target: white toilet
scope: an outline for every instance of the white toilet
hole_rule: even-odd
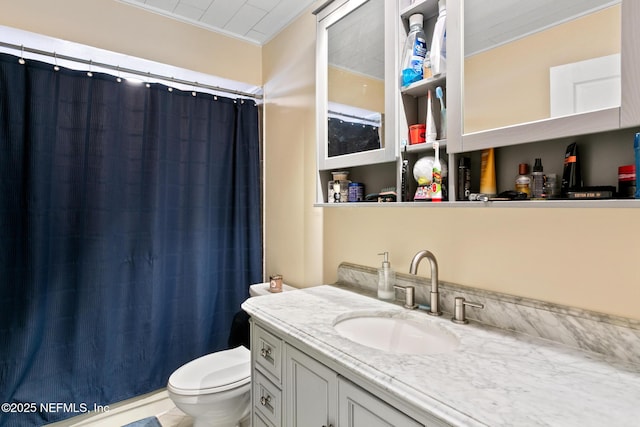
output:
[[[191,416],[194,420],[194,427],[203,427],[207,426],[224,427],[249,426],[250,408],[250,392],[251,382],[250,351],[242,345],[233,349],[216,352],[201,357],[187,363],[176,370],[169,378],[167,388],[169,396],[176,406],[186,414]]]
[[[250,351],[242,345],[232,349],[215,352],[190,361],[173,372],[168,381],[167,390],[170,398],[181,411],[193,418],[195,427],[250,427],[251,376]],[[257,296],[269,293],[269,283],[250,285],[250,296]],[[283,284],[283,291],[296,289]]]
[[[194,419],[194,427],[203,427],[207,426],[224,427],[249,426],[249,414],[251,403],[251,352],[243,346],[205,355],[181,366],[170,376],[167,385],[167,390],[171,399],[180,410]]]

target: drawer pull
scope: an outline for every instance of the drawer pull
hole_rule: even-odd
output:
[[[272,352],[271,348],[267,348],[262,348],[260,352],[262,357],[265,358],[266,358],[270,357]]]
[[[263,406],[271,405],[270,404],[271,400],[271,396],[269,395],[265,396],[261,396],[260,400],[260,404]]]

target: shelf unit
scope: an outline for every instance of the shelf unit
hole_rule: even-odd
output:
[[[634,77],[640,69],[640,51],[633,48],[635,40],[640,40],[640,31],[633,23],[640,19],[640,2],[622,0],[622,107],[562,118],[551,119],[471,134],[462,134],[462,123],[463,29],[463,0],[447,0],[447,74],[426,79],[402,89],[399,84],[400,77],[397,65],[408,33],[408,18],[415,13],[423,14],[428,47],[438,13],[438,0],[396,1],[385,0],[387,11],[391,7],[395,8],[395,24],[385,27],[385,46],[393,48],[385,50],[386,61],[396,68],[387,74],[385,85],[393,98],[392,107],[384,112],[395,119],[395,161],[389,162],[353,165],[347,168],[351,173],[349,179],[365,183],[367,194],[395,184],[398,195],[397,203],[360,203],[328,204],[319,196],[317,206],[345,207],[384,206],[450,207],[567,208],[640,208],[640,200],[619,199],[601,200],[564,200],[489,202],[456,201],[454,196],[458,162],[461,156],[470,156],[472,164],[472,192],[478,192],[481,149],[492,147],[496,148],[496,168],[498,192],[512,189],[519,162],[528,162],[531,166],[535,157],[542,157],[546,173],[555,173],[561,180],[564,151],[569,143],[577,141],[581,149],[584,185],[606,185],[617,186],[617,166],[633,163],[633,133],[640,131],[640,84]],[[447,139],[439,141],[441,161],[446,166],[449,201],[438,203],[402,201],[402,184],[403,156],[408,160],[408,194],[412,194],[416,186],[412,171],[414,163],[422,156],[433,155],[433,148],[425,144],[408,145],[409,125],[425,123],[427,91],[434,91],[437,86],[444,88],[447,111]],[[331,170],[318,170],[320,196],[331,178]],[[434,103],[434,113],[438,110],[437,98]]]

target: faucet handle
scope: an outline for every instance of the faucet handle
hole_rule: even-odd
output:
[[[485,305],[478,303],[468,302],[462,297],[455,297],[454,300],[455,304],[454,305],[454,316],[451,320],[455,323],[462,324],[467,324],[468,320],[466,319],[465,310],[465,306],[469,306],[471,307],[483,309]]]
[[[418,307],[415,303],[415,287],[411,285],[404,286],[400,285],[394,284],[394,289],[403,289],[405,292],[405,302],[404,307],[410,309],[414,309]]]

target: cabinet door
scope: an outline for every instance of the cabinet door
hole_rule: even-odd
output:
[[[421,424],[358,387],[350,382],[340,378],[338,382],[339,414],[339,426],[345,427],[425,427]]]
[[[286,426],[294,427],[311,426],[325,426],[336,425],[337,405],[337,374],[333,371],[291,346],[286,345],[285,363],[286,367],[285,390],[285,414]]]

